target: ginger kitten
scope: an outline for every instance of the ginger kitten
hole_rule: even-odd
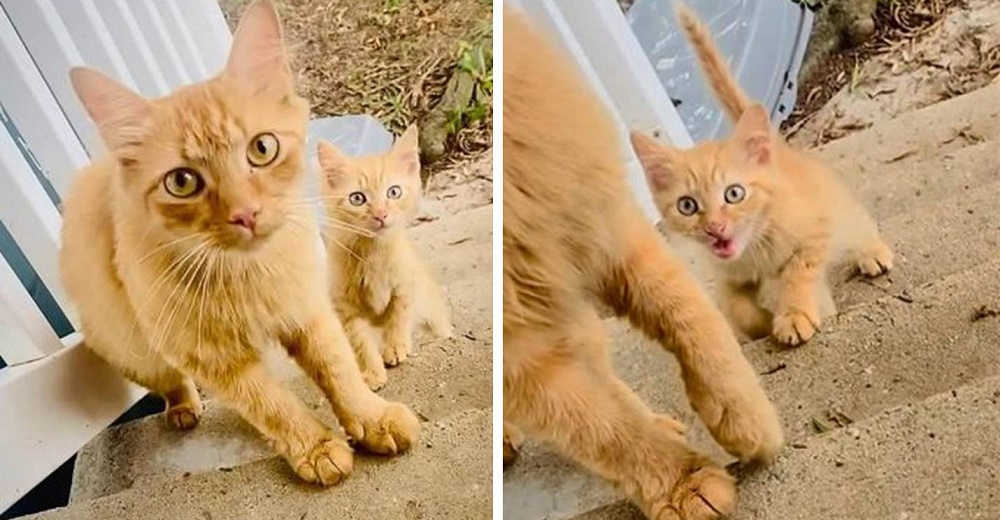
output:
[[[736,485],[725,470],[686,443],[682,425],[671,417],[653,412],[614,374],[609,358],[606,331],[596,309],[599,302],[608,305],[677,358],[690,404],[725,450],[744,461],[771,461],[784,441],[777,415],[720,311],[643,215],[627,184],[619,138],[613,123],[576,68],[521,16],[504,7],[504,23],[503,346],[503,388],[505,459],[514,454],[521,432],[550,444],[567,457],[620,487],[651,519],[714,519],[733,511]]]
[[[881,239],[875,222],[847,188],[815,158],[791,148],[771,127],[765,108],[749,100],[732,76],[706,28],[689,9],[679,5],[676,15],[693,45],[712,88],[735,126],[729,139],[703,142],[686,151],[633,132],[632,145],[644,168],[653,196],[670,232],[703,244],[716,270],[720,302],[732,325],[752,340],[772,334],[781,344],[796,345],[809,340],[818,330],[822,318],[836,313],[826,277],[831,263],[847,258],[862,274],[872,277],[888,272],[893,267],[893,253]]]
[[[111,155],[78,172],[65,202],[60,261],[63,282],[79,309],[87,346],[135,382],[166,398],[168,422],[179,429],[194,428],[203,409],[195,383],[210,391],[254,426],[304,481],[333,485],[352,472],[352,447],[273,376],[262,362],[260,351],[279,343],[326,393],[341,424],[352,442],[374,453],[392,455],[407,450],[418,437],[419,422],[404,405],[385,401],[366,387],[326,291],[327,275],[315,244],[318,230],[310,204],[303,202],[304,148],[309,104],[295,93],[276,12],[268,1],[260,0],[248,8],[234,36],[232,51],[224,70],[215,78],[180,89],[166,97],[147,100],[94,70],[77,67],[70,72],[74,89],[99,130]]]
[[[330,261],[332,295],[337,311],[343,320],[366,382],[375,391],[387,382],[386,366],[395,366],[404,361],[410,353],[415,325],[425,325],[436,337],[451,337],[450,312],[441,289],[417,253],[407,234],[407,225],[415,216],[421,196],[421,184],[417,126],[409,127],[396,141],[389,152],[383,155],[355,158],[348,157],[332,144],[321,140],[318,145],[318,157],[322,171],[321,189],[324,206],[331,223],[324,235]]]

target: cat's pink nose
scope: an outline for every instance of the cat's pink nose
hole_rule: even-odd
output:
[[[723,238],[722,235],[724,235],[726,230],[726,225],[721,222],[709,222],[705,229],[705,231],[707,234],[716,238]]]
[[[239,211],[235,212],[230,215],[229,222],[231,224],[242,227],[248,230],[252,233],[254,233],[256,228],[256,219],[260,211],[256,209],[244,209]]]

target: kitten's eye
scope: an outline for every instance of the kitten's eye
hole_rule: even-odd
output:
[[[364,193],[360,192],[361,191],[352,192],[348,197],[350,203],[355,206],[360,206],[366,203],[367,199]]]
[[[736,204],[741,202],[745,198],[746,192],[745,188],[739,184],[733,184],[726,188],[724,195],[725,201],[729,204]]]
[[[699,208],[698,202],[693,198],[689,196],[681,196],[677,202],[677,208],[680,213],[685,216],[690,216],[696,213]]]
[[[275,135],[271,133],[263,133],[254,137],[250,142],[247,149],[247,158],[251,165],[258,167],[266,166],[274,161],[278,155],[279,147],[279,143]]]
[[[393,185],[388,188],[387,193],[388,198],[393,199],[399,199],[402,194],[402,188],[397,185]]]
[[[163,183],[164,187],[169,194],[178,198],[188,198],[193,196],[200,192],[204,186],[204,182],[200,175],[191,169],[185,168],[178,168],[168,172],[163,179]]]

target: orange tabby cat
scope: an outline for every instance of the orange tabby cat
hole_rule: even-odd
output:
[[[892,269],[893,253],[879,237],[877,225],[839,180],[817,160],[792,148],[771,128],[766,110],[749,99],[736,83],[707,30],[688,8],[679,6],[677,16],[695,48],[708,80],[736,127],[729,139],[703,142],[686,151],[633,132],[632,145],[645,170],[654,199],[670,231],[703,244],[712,253],[721,303],[732,324],[751,339],[772,335],[781,343],[793,345],[808,341],[817,330],[823,317],[836,313],[825,274],[831,262],[847,256],[864,275],[876,277]]]
[[[505,440],[512,444],[519,441],[515,425],[529,435],[550,443],[566,456],[617,485],[653,519],[710,519],[731,512],[735,498],[734,482],[725,470],[686,444],[682,425],[668,416],[655,414],[614,374],[609,359],[606,333],[595,306],[603,301],[676,356],[691,405],[723,448],[744,461],[770,461],[784,442],[777,416],[721,313],[644,216],[627,185],[619,136],[599,100],[590,92],[578,71],[522,18],[505,7],[504,18],[503,365]]]
[[[440,287],[422,262],[407,235],[406,226],[416,213],[421,195],[420,165],[417,126],[411,126],[403,133],[387,154],[351,159],[329,142],[319,141],[318,156],[323,173],[322,192],[326,211],[332,223],[325,235],[330,262],[333,298],[339,315],[343,320],[366,382],[374,390],[381,388],[387,381],[385,366],[397,366],[410,354],[414,324],[425,324],[436,337],[452,336],[449,310]]]
[[[93,70],[78,68],[71,70],[72,84],[111,153],[77,174],[65,203],[60,265],[66,289],[79,308],[87,345],[131,379],[166,398],[168,422],[181,429],[194,428],[203,409],[194,382],[211,391],[258,429],[304,481],[333,485],[352,471],[352,448],[269,372],[262,362],[260,350],[279,342],[328,396],[341,425],[353,441],[378,454],[396,454],[409,448],[417,438],[420,423],[405,406],[383,400],[366,387],[325,289],[327,276],[314,242],[318,232],[311,207],[301,200],[308,103],[296,95],[283,48],[279,20],[270,2],[260,0],[248,8],[235,34],[231,53],[224,71],[216,77],[181,89],[166,97],[149,101]]]

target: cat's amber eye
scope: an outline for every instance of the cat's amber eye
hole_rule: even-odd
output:
[[[258,167],[266,166],[274,161],[278,155],[279,147],[279,143],[276,136],[271,133],[263,133],[254,137],[250,142],[247,148],[247,158],[251,165]]]
[[[387,193],[387,197],[391,199],[399,199],[402,195],[402,188],[398,185],[393,185],[388,188]]]
[[[189,198],[199,193],[204,188],[204,182],[201,176],[193,170],[186,168],[178,168],[168,172],[163,179],[163,183],[164,187],[169,194],[178,198]]]
[[[357,206],[361,206],[367,202],[367,198],[363,192],[357,191],[350,194],[349,193],[348,200],[352,205]]]
[[[739,184],[734,184],[727,187],[724,193],[724,198],[727,204],[736,204],[741,202],[745,199],[746,192],[745,188]]]
[[[690,216],[696,213],[699,209],[699,204],[695,199],[689,196],[681,196],[677,202],[677,208],[680,213],[685,216]]]

